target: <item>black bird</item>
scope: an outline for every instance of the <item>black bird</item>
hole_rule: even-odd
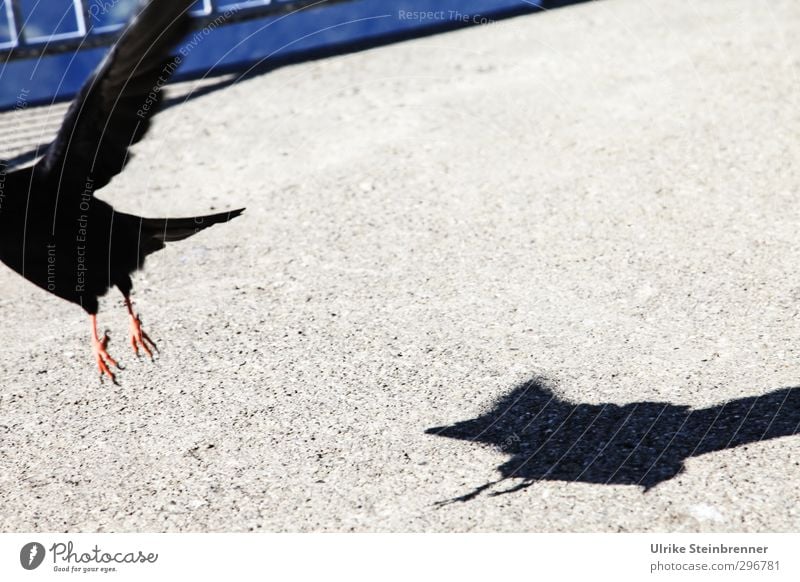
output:
[[[244,209],[214,215],[177,219],[152,219],[116,212],[113,207],[94,196],[94,192],[107,185],[125,166],[131,157],[128,147],[143,138],[161,98],[161,89],[180,63],[180,56],[171,57],[171,52],[190,29],[188,11],[194,0],[153,0],[140,4],[137,13],[73,101],[56,136],[39,161],[29,167],[7,172],[6,164],[0,162],[0,259],[9,267],[43,289],[83,307],[91,317],[92,345],[101,379],[105,375],[116,382],[111,366],[120,367],[107,351],[108,334],[97,335],[98,298],[114,285],[122,292],[130,318],[130,342],[137,357],[141,348],[152,359],[156,346],[144,331],[131,302],[131,274],[142,267],[146,256],[164,247],[166,242],[182,240],[211,225],[228,221]]]

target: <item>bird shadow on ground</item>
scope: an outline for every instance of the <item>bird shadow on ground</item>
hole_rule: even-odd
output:
[[[511,457],[497,468],[502,478],[481,486],[469,493],[439,504],[471,500],[487,489],[507,479],[518,480],[513,487],[490,494],[497,495],[521,490],[538,481],[547,480],[613,485],[638,485],[646,491],[684,471],[684,462],[691,457],[775,438],[794,435],[800,433],[800,387],[783,388],[764,395],[733,400],[713,407],[700,409],[663,402],[638,402],[625,405],[573,403],[559,398],[541,377],[518,386],[496,402],[490,411],[476,418],[448,426],[428,429],[427,434],[491,445]]]

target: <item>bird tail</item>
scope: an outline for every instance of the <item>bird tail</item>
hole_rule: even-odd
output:
[[[172,242],[185,239],[213,225],[227,222],[241,214],[246,209],[242,208],[232,211],[208,215],[185,218],[138,218],[140,230],[140,248],[143,252],[141,258],[163,248],[167,242]]]
[[[186,218],[163,218],[157,219],[145,218],[141,219],[141,232],[148,238],[152,238],[162,242],[171,242],[185,239],[204,229],[219,223],[224,223],[242,214],[245,209],[241,208],[233,211],[209,215]]]

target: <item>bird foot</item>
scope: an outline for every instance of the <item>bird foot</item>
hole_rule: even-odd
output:
[[[108,332],[104,332],[102,340],[94,336],[92,339],[93,352],[95,356],[100,375],[101,382],[104,376],[108,376],[113,383],[117,385],[116,377],[109,366],[113,366],[118,369],[122,369],[116,360],[110,356],[106,349],[110,339]]]
[[[136,356],[140,359],[140,347],[152,361],[155,358],[153,352],[159,353],[157,346],[142,328],[140,317],[131,314],[130,321],[130,325],[129,340]]]

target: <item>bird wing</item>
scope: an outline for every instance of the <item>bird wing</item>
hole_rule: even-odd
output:
[[[8,164],[4,159],[0,163],[0,223],[2,223],[2,217],[6,193],[23,192],[27,191],[31,182],[33,167],[26,167],[18,169],[8,170]]]
[[[170,58],[170,52],[187,32],[189,27],[188,10],[195,0],[153,0],[141,5],[137,13],[105,58],[85,83],[72,103],[56,136],[35,168],[37,175],[56,180],[59,192],[71,194],[101,188],[123,169],[130,158],[129,147],[143,137],[161,98],[161,89],[177,67],[180,57]]]

